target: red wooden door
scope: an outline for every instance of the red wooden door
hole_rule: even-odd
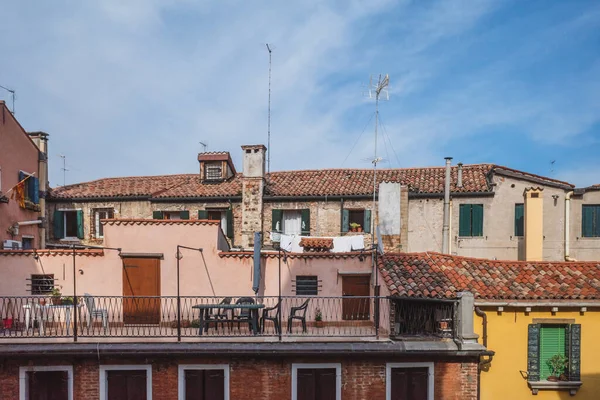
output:
[[[147,379],[145,370],[114,370],[112,371],[107,371],[107,398],[111,400],[147,400]]]
[[[392,368],[391,373],[391,400],[428,400],[428,368],[424,368]]]
[[[366,275],[362,275],[358,276],[342,276],[342,290],[344,298],[342,301],[342,320],[368,320],[370,317],[370,302],[368,298],[351,298],[357,296],[370,296],[370,276]]]
[[[68,371],[40,371],[38,372],[28,372],[28,400],[68,400]]]
[[[224,370],[185,370],[185,400],[224,400],[225,396],[224,385]]]
[[[303,368],[297,370],[297,400],[336,400],[336,368]]]
[[[125,324],[158,324],[160,321],[160,298],[155,298],[160,295],[160,260],[157,258],[123,258],[123,296],[130,296],[134,298],[123,299],[123,320]]]

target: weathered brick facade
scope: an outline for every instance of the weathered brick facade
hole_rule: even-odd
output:
[[[317,358],[292,358],[283,356],[266,358],[249,356],[241,358],[158,357],[114,358],[76,358],[16,360],[5,360],[0,366],[0,400],[19,399],[19,367],[24,366],[59,365],[73,365],[73,374],[74,400],[99,399],[99,365],[152,365],[152,399],[157,400],[178,400],[178,365],[183,364],[229,364],[229,384],[231,400],[244,400],[250,397],[268,400],[291,400],[292,363],[341,363],[341,382],[342,400],[386,399],[386,363],[394,363],[434,361],[434,391],[436,400],[475,400],[477,396],[477,358],[454,358],[441,360],[392,357],[388,358],[354,357],[336,358],[325,356]]]

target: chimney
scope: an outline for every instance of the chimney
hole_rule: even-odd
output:
[[[463,188],[462,175],[463,170],[462,172],[463,163],[460,162],[456,165],[458,166],[457,181],[457,187],[459,188]]]
[[[543,258],[543,188],[535,188],[531,187],[524,190],[524,226],[525,248],[525,261],[541,261]]]
[[[242,146],[243,154],[242,195],[242,247],[246,249],[252,248],[254,244],[255,233],[263,231],[263,198],[265,182],[265,159],[266,147],[263,145],[248,145]]]
[[[451,164],[452,157],[446,157],[445,185],[444,192],[443,224],[442,252],[442,253],[447,254],[449,253],[449,220],[450,188]]]

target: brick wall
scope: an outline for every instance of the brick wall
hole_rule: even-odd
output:
[[[64,359],[53,361],[47,359],[34,362],[4,361],[0,366],[0,399],[18,399],[19,379],[19,366],[48,365],[74,365],[74,399],[97,399],[99,395],[99,366],[117,364],[152,364],[152,387],[154,400],[177,400],[178,372],[178,364],[229,364],[230,372],[230,400],[244,400],[250,397],[268,400],[291,400],[292,359],[282,357],[276,358],[251,358],[214,359],[182,357],[172,358],[163,357],[157,358],[140,357],[136,359],[103,359],[99,362],[96,357],[88,359]],[[391,359],[354,358],[336,359],[322,357],[317,359],[307,358],[293,360],[293,362],[312,363],[342,363],[342,396],[343,400],[385,399],[387,362],[412,362],[432,360],[389,358]],[[477,364],[476,359],[467,360],[463,358],[434,362],[434,374],[435,400],[475,400],[477,393]]]

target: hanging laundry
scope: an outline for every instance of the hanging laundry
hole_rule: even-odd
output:
[[[351,248],[353,251],[356,250],[362,250],[365,248],[364,243],[364,236],[362,235],[359,235],[355,236],[350,236]]]

